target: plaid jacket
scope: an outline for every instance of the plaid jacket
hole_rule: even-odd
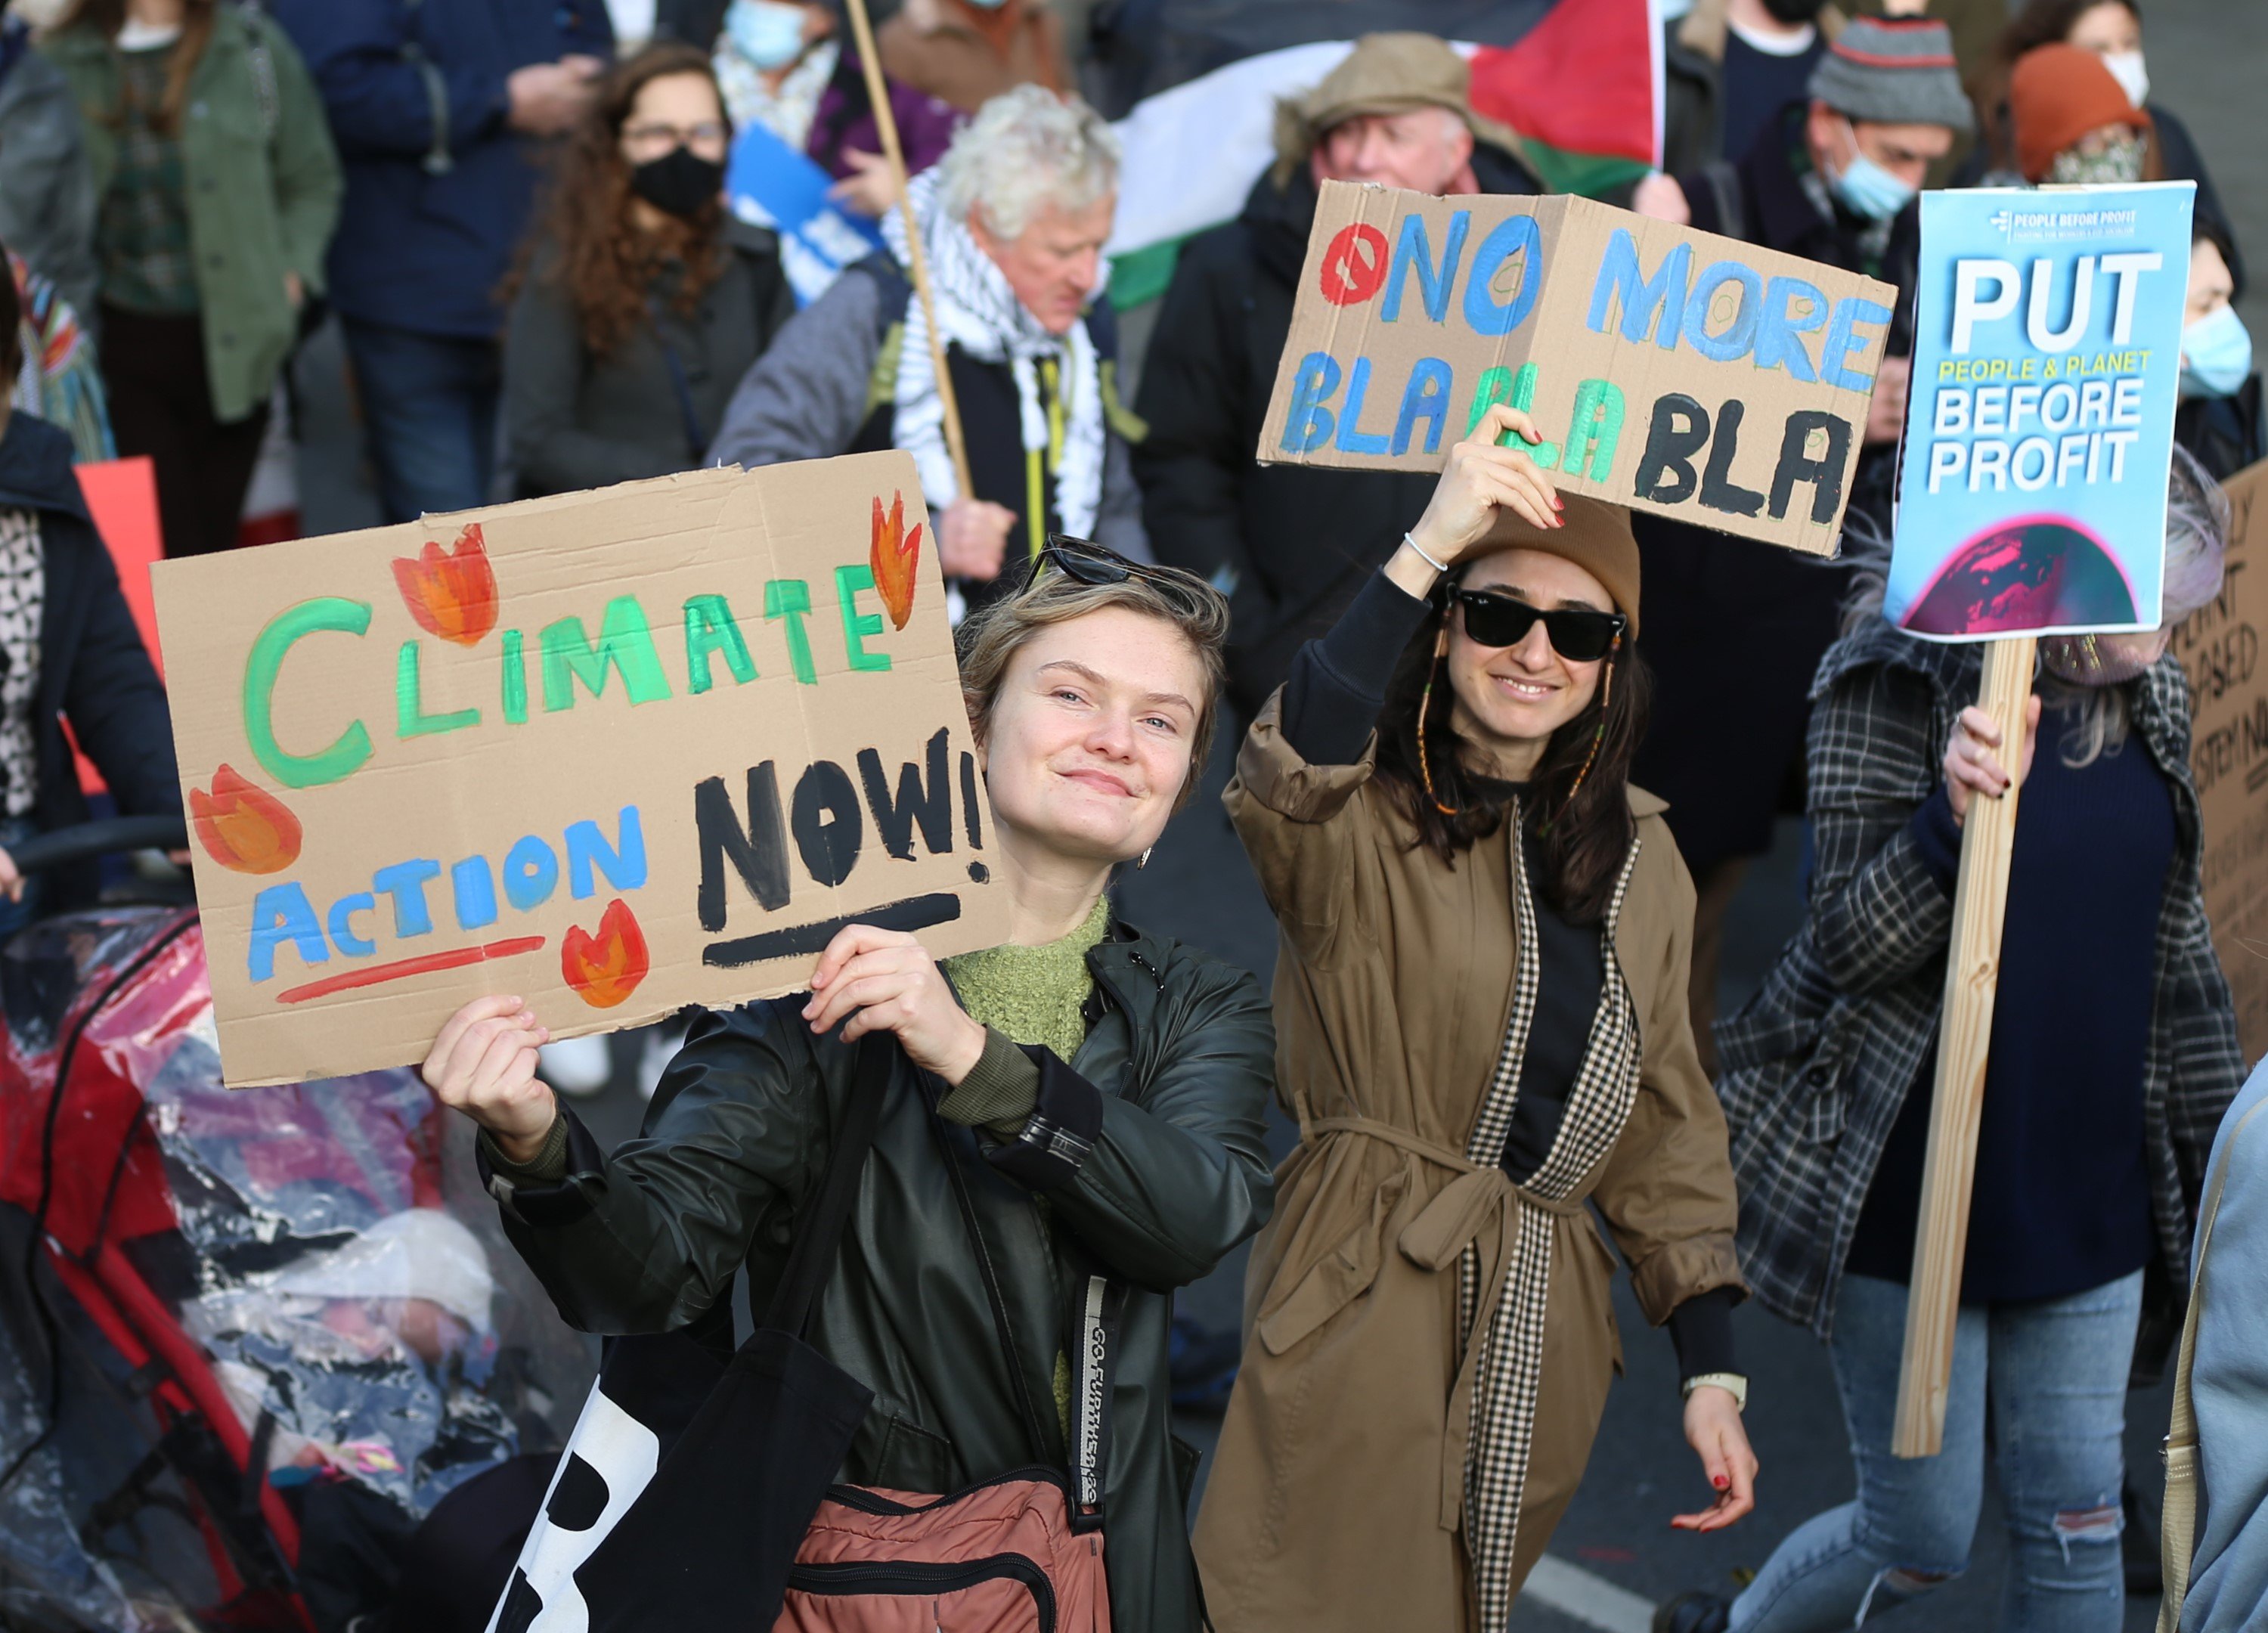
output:
[[[1831,647],[1816,677],[1808,744],[1808,812],[1816,853],[1807,920],[1749,1004],[1719,1026],[1719,1082],[1741,1197],[1738,1247],[1749,1285],[1768,1309],[1829,1336],[1842,1267],[1885,1141],[1938,1032],[1953,902],[1919,857],[1909,821],[1940,781],[1942,754],[1959,710],[1977,697],[1982,669],[1978,647],[1923,643],[1880,623]],[[2186,676],[2170,654],[2132,687],[2132,732],[2163,774],[2175,799],[2177,839],[2156,931],[2156,990],[2144,1088],[2149,1171],[2159,1248],[2175,1286],[2186,1286],[2191,1227],[2213,1133],[2244,1077],[2228,988],[2209,939],[2200,887],[2201,812],[2190,769],[2191,704]]]

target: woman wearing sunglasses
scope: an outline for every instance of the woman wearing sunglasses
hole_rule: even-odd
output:
[[[976,614],[960,630],[961,681],[983,764],[1011,924],[1008,945],[935,962],[911,935],[853,925],[821,953],[807,994],[699,1016],[654,1096],[642,1137],[605,1154],[535,1073],[545,1033],[516,997],[477,1000],[445,1026],[423,1070],[437,1095],[480,1123],[482,1162],[511,1238],[571,1324],[594,1333],[657,1332],[728,1317],[734,1275],[746,1264],[754,1308],[763,1308],[792,1249],[798,1209],[822,1171],[851,1088],[858,1039],[890,1032],[900,1046],[879,1132],[807,1341],[876,1393],[846,1467],[850,1481],[941,1495],[1032,1465],[1065,1466],[1074,1304],[1096,1274],[1123,1288],[1103,1507],[1112,1625],[1194,1633],[1202,1621],[1183,1508],[1188,1472],[1170,1438],[1167,1340],[1173,1290],[1201,1277],[1264,1220],[1273,1194],[1263,1122],[1274,1042],[1267,1005],[1251,975],[1116,920],[1105,891],[1115,866],[1144,857],[1193,785],[1216,721],[1228,608],[1200,579],[1058,541],[1028,584]]]
[[[1308,645],[1247,739],[1226,801],[1280,923],[1278,1092],[1302,1128],[1248,1279],[1248,1342],[1197,1534],[1213,1616],[1223,1629],[1498,1629],[1579,1482],[1620,1351],[1608,1289],[1614,1262],[1586,1204],[1594,1204],[1631,1268],[1640,1307],[1677,1341],[1686,1423],[1716,1500],[1670,1523],[1704,1532],[1749,1512],[1756,1463],[1742,1427],[1728,1310],[1742,1291],[1733,1246],[1736,1207],[1721,1113],[1697,1061],[1686,1009],[1693,892],[1655,800],[1626,783],[1648,690],[1634,653],[1640,570],[1626,511],[1554,489],[1523,449],[1494,445],[1507,432],[1536,438],[1527,416],[1500,406],[1452,452],[1425,514],[1329,636]]]

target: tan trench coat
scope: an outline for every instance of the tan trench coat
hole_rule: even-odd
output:
[[[1470,1629],[1476,1625],[1460,1524],[1470,1385],[1460,1392],[1456,1262],[1464,1242],[1478,1244],[1484,1278],[1506,1275],[1520,1215],[1500,1166],[1477,1170],[1462,1158],[1510,1019],[1515,958],[1510,835],[1490,839],[1447,868],[1370,779],[1371,765],[1310,767],[1283,741],[1273,702],[1253,726],[1224,799],[1278,919],[1281,945],[1275,989],[1279,1092],[1304,1135],[1279,1172],[1275,1212],[1256,1243],[1246,1290],[1246,1347],[1195,1540],[1211,1615],[1222,1632]],[[1579,1483],[1621,1352],[1609,1292],[1615,1262],[1580,1200],[1594,1200],[1631,1268],[1640,1307],[1658,1325],[1684,1299],[1740,1281],[1734,1246],[1736,1209],[1723,1114],[1696,1056],[1685,1003],[1695,892],[1653,796],[1631,790],[1639,848],[1613,943],[1643,1028],[1639,1091],[1618,1143],[1552,1218],[1552,1254],[1543,1369],[1518,1537],[1516,1571],[1524,1581]]]

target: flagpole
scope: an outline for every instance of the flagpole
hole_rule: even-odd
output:
[[[956,395],[947,365],[945,342],[938,325],[920,227],[914,215],[909,193],[909,180],[865,0],[848,0],[848,9],[864,77],[906,232],[909,275],[924,315],[927,337],[942,413],[942,427],[961,498],[976,498]]]

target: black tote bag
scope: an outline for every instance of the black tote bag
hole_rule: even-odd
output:
[[[797,1549],[872,1403],[872,1391],[803,1340],[809,1315],[829,1275],[877,1128],[897,1050],[895,1037],[881,1033],[861,1041],[847,1113],[820,1186],[799,1218],[794,1247],[770,1307],[748,1340],[720,1367],[715,1353],[683,1333],[616,1338],[491,1627],[493,1633],[547,1633],[554,1624],[602,1633],[686,1633],[715,1626],[769,1630],[777,1616]]]

